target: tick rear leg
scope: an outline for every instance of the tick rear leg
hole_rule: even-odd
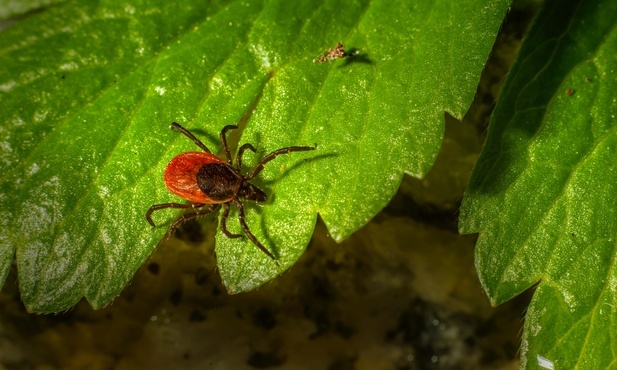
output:
[[[203,206],[203,204],[189,204],[169,203],[161,204],[154,205],[148,210],[146,214],[146,218],[153,228],[156,227],[151,217],[152,214],[156,211],[169,208],[185,209],[194,208],[198,208]]]
[[[211,204],[206,206],[209,208],[200,210],[195,212],[189,213],[183,215],[171,225],[169,232],[168,239],[182,223],[186,221],[212,212],[216,210],[219,206],[219,204]],[[197,209],[207,205],[204,204],[196,204],[194,205],[189,205],[189,207],[177,207],[180,208],[193,208]]]
[[[232,238],[238,238],[243,236],[240,234],[233,234],[227,230],[226,223],[230,211],[230,207],[229,203],[224,203],[223,205],[225,209],[221,219],[221,230],[227,237]]]
[[[171,126],[172,129],[176,129],[193,141],[194,143],[207,153],[211,154],[211,151],[198,139],[189,131],[174,121]]]
[[[251,232],[245,220],[245,215],[243,206],[241,202],[236,199],[233,200],[234,205],[238,208],[239,217],[239,221],[242,227],[244,232],[251,241],[265,254],[273,260],[275,261],[278,259],[269,251],[263,246]]]

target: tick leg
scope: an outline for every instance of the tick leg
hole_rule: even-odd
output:
[[[284,154],[288,154],[292,152],[305,151],[315,150],[315,147],[303,146],[293,146],[290,147],[279,149],[269,154],[262,158],[258,164],[254,168],[250,175],[245,177],[244,180],[247,181],[255,177],[262,171],[265,166],[265,164],[274,159],[279,155]]]
[[[273,260],[277,260],[275,256],[263,246],[251,232],[247,224],[246,225],[244,209],[242,204],[237,198],[233,200],[234,205],[238,208],[239,216],[239,221],[242,227],[244,232],[253,243],[265,254]]]
[[[166,203],[164,204],[160,204],[154,205],[147,211],[146,216],[147,221],[153,226],[151,227],[156,227],[153,221],[152,220],[151,216],[154,212],[162,209],[173,208],[187,209],[190,208],[197,208],[203,206],[203,204],[188,204],[170,203]]]
[[[255,147],[252,145],[248,143],[246,143],[241,146],[238,152],[238,154],[236,158],[237,162],[237,168],[240,173],[241,171],[241,169],[242,157],[245,150],[248,149],[254,152],[255,154],[256,150]]]
[[[220,139],[223,145],[227,159],[227,161],[231,166],[232,164],[232,159],[230,150],[227,143],[226,136],[227,131],[228,131],[232,129],[238,129],[238,126],[232,125],[226,125],[222,130],[220,134]]]
[[[210,150],[198,139],[191,133],[186,129],[174,121],[171,126],[172,130],[174,128],[178,130],[190,139],[203,150],[207,153],[211,154]]]
[[[171,225],[168,236],[168,239],[182,223],[186,221],[197,217],[206,214],[210,213],[216,210],[219,206],[219,204],[212,204],[208,206],[207,204],[208,208],[194,212],[185,214],[183,215]],[[207,205],[201,204],[196,204],[194,205],[189,205],[189,207],[181,207],[184,208],[196,208],[194,209],[201,208]]]
[[[229,203],[224,203],[223,205],[225,209],[221,219],[221,230],[227,237],[231,238],[235,238],[242,237],[242,235],[240,234],[233,234],[227,230],[226,223],[230,211],[230,207]]]

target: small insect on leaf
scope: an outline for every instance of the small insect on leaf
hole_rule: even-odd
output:
[[[151,217],[155,211],[169,208],[190,209],[195,211],[183,215],[171,225],[168,237],[185,221],[215,211],[223,204],[224,211],[221,221],[221,230],[228,238],[239,238],[242,234],[233,234],[227,230],[226,223],[232,204],[238,209],[239,221],[246,236],[265,254],[272,259],[276,260],[275,256],[259,242],[250,230],[245,220],[245,214],[243,205],[240,199],[262,202],[266,201],[267,196],[261,189],[248,182],[260,173],[268,162],[274,159],[279,155],[294,152],[315,150],[317,147],[301,146],[295,146],[278,149],[263,157],[250,173],[243,175],[241,171],[243,154],[247,149],[256,152],[255,146],[247,143],[241,146],[238,151],[236,166],[234,167],[226,136],[227,131],[239,128],[233,125],[225,126],[220,133],[220,137],[227,159],[222,159],[216,156],[198,139],[189,131],[174,121],[170,129],[176,129],[193,141],[204,152],[187,152],[174,157],[167,166],[164,172],[164,181],[167,188],[174,194],[192,202],[188,204],[168,203],[154,205],[146,212],[146,218],[152,227],[156,227]]]
[[[350,56],[359,54],[359,49],[351,53],[346,52],[343,44],[339,42],[334,49],[333,47],[312,61],[315,62],[327,62],[336,59],[345,58]]]

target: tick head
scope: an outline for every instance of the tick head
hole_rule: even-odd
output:
[[[263,202],[267,200],[267,195],[260,189],[247,181],[243,181],[240,186],[237,194],[238,198],[250,200],[258,202]]]

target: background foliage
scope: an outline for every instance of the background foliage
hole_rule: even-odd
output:
[[[461,210],[459,226],[463,233],[481,232],[476,247],[476,267],[482,284],[493,304],[500,304],[539,282],[526,315],[522,346],[522,366],[535,367],[537,355],[551,359],[557,368],[609,368],[614,361],[615,271],[614,260],[617,235],[617,170],[616,97],[617,5],[613,2],[564,2],[551,1],[546,3],[529,33],[508,78],[494,112],[486,142],[471,179]]]

